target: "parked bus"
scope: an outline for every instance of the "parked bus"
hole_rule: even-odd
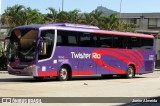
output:
[[[154,71],[155,63],[155,45],[154,36],[150,35],[141,34],[124,32],[112,31],[100,30],[98,27],[85,25],[64,23],[55,23],[57,24],[33,25],[29,25],[21,26],[14,28],[10,34],[11,35],[5,39],[9,42],[6,48],[7,55],[9,63],[8,64],[8,70],[9,74],[16,75],[33,76],[36,80],[41,80],[46,77],[56,77],[58,80],[63,81],[68,80],[72,78],[72,76],[97,75],[101,75],[104,77],[115,75],[121,75],[127,78],[133,78],[137,74],[142,74],[151,73]]]

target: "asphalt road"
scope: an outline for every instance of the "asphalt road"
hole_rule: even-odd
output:
[[[17,76],[9,75],[6,73],[0,73],[0,97],[97,97],[97,98],[94,99],[98,102],[99,98],[98,97],[110,97],[107,99],[113,99],[114,102],[114,98],[109,98],[112,97],[131,97],[136,99],[139,97],[152,98],[156,97],[160,97],[160,71],[156,71],[153,73],[142,75],[136,75],[136,77],[132,79],[123,79],[119,77],[115,77],[106,79],[101,78],[100,76],[96,76],[92,77],[91,76],[81,77],[74,77],[73,80],[69,81],[60,82],[55,79],[56,78],[46,79],[41,82],[39,82],[35,80],[31,77]],[[139,106],[142,104],[140,103],[116,103],[118,98],[115,98],[115,103],[66,103],[68,104],[61,103],[57,103],[51,104],[53,103],[39,104],[22,104],[24,105],[36,105],[41,106],[45,105],[54,106],[52,105],[59,106],[76,106],[74,105],[83,106],[110,106],[122,105]],[[23,105],[20,103],[9,104],[7,103],[1,103],[0,106],[12,106],[10,105],[17,106],[21,106]],[[151,105],[151,106],[160,105],[160,104],[154,103],[149,103],[148,106]],[[93,98],[89,98],[87,99],[91,99]],[[66,98],[61,98],[64,99]],[[79,98],[74,98],[77,99]]]

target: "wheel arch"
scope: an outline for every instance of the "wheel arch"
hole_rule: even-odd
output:
[[[61,64],[59,68],[60,69],[62,67],[66,67],[68,69],[69,73],[69,79],[71,79],[72,75],[72,68],[70,64],[68,64],[64,63],[66,64]]]
[[[138,70],[137,69],[135,64],[129,64],[128,67],[131,66],[133,67],[134,71],[134,76],[136,74]]]

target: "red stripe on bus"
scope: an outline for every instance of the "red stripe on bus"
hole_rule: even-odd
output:
[[[100,60],[97,61],[96,59],[95,62],[99,64],[101,66],[109,70],[119,74],[125,74],[127,72],[124,70],[120,70],[122,69],[115,68],[105,63],[104,61]]]
[[[109,55],[117,58],[123,61],[128,64],[131,64],[132,63],[131,60],[130,60],[127,58],[121,55],[110,51],[106,49],[107,50],[96,50],[92,52],[96,53],[101,54],[101,58],[103,55]],[[124,70],[118,69],[111,66],[106,63],[101,59],[96,60],[98,59],[96,59],[92,59],[101,66],[109,70],[117,73],[122,74],[126,73],[126,71]]]
[[[144,58],[142,54],[139,52],[137,54],[137,50],[132,51],[134,52],[130,52],[131,54],[132,55],[136,57],[139,61],[141,63],[141,67],[145,66],[144,65],[144,61],[143,63]]]
[[[136,58],[140,60],[143,60],[144,59],[143,56],[139,56],[142,55],[139,51],[139,55],[136,51],[137,50],[132,50],[134,51],[128,51],[128,52]],[[143,67],[144,64],[145,63],[141,63]],[[127,52],[127,50],[125,51]]]
[[[111,52],[111,51],[107,49],[108,50],[101,50],[97,52],[101,54],[101,56],[104,55],[110,55],[115,57],[118,58],[126,63],[130,63],[131,61],[127,58],[121,55],[114,52]]]
[[[137,50],[134,51],[142,58],[140,59],[144,59],[144,56]]]
[[[87,71],[73,71],[72,73],[73,77],[75,75],[93,75],[95,73],[91,70]]]
[[[58,72],[38,72],[38,76],[58,76]]]
[[[113,50],[120,53],[124,54],[133,60],[135,60],[133,61],[141,67],[144,65],[142,61],[141,63],[142,59],[135,57],[136,54],[129,50],[123,50],[111,49]]]

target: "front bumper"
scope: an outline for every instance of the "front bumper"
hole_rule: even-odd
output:
[[[36,65],[28,66],[27,68],[21,69],[13,69],[9,64],[7,68],[9,74],[13,75],[26,76],[38,76],[38,72],[37,74],[38,69]]]

